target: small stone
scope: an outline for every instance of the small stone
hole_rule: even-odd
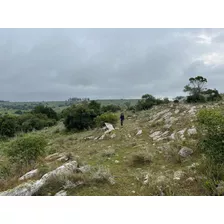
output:
[[[188,129],[187,133],[189,134],[187,135],[193,135],[197,134],[197,130],[194,128],[190,128],[192,129]]]
[[[193,150],[187,147],[183,147],[178,153],[179,155],[185,158],[186,157],[187,157],[193,153]]]
[[[142,130],[139,130],[136,135],[141,135],[142,134]]]
[[[118,164],[120,162],[117,160],[115,160],[115,163]]]
[[[67,196],[67,192],[63,190],[59,191],[59,192],[54,195],[56,196]]]
[[[116,137],[116,134],[114,132],[111,136],[111,140],[112,139]]]
[[[180,170],[181,171],[176,171],[174,174],[174,178],[172,179],[176,180],[179,180],[183,177],[184,173],[184,172]]]
[[[30,171],[21,177],[20,176],[19,181],[21,181],[29,179],[35,177],[38,173],[38,169],[37,169]]]
[[[132,193],[135,194],[135,191],[133,189]]]

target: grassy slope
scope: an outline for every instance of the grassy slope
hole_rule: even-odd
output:
[[[103,130],[95,130],[78,133],[65,134],[62,132],[56,133],[56,130],[62,128],[62,124],[33,134],[43,134],[49,143],[47,148],[48,154],[56,152],[65,152],[72,153],[74,158],[78,158],[82,163],[97,167],[100,166],[107,167],[115,178],[116,184],[112,185],[106,183],[83,186],[78,187],[69,191],[69,195],[160,195],[161,192],[158,187],[159,185],[165,195],[205,195],[206,193],[201,183],[199,175],[195,171],[188,168],[191,164],[196,162],[200,163],[201,157],[197,152],[196,141],[197,136],[193,137],[189,137],[185,134],[186,140],[182,140],[178,139],[174,141],[169,140],[165,140],[157,142],[148,136],[152,133],[159,130],[165,131],[164,127],[164,122],[154,122],[150,124],[153,115],[168,108],[172,112],[172,116],[179,119],[168,129],[170,137],[174,130],[178,131],[183,129],[192,127],[195,119],[189,115],[187,106],[181,105],[172,107],[166,105],[160,106],[148,111],[144,111],[136,114],[125,114],[131,118],[125,120],[124,127],[120,127],[117,123],[117,128],[114,132],[117,136],[113,139],[108,136],[102,140],[85,140],[84,138],[90,136],[102,136]],[[147,151],[152,157],[152,162],[148,164],[141,164],[134,166],[130,163],[132,154],[142,150]],[[177,154],[182,146],[187,146],[195,150],[193,155],[186,159],[180,159]],[[182,170],[185,174],[180,180],[173,180],[174,172]],[[108,157],[104,156],[106,150],[114,150],[115,154]],[[143,184],[144,177],[149,174],[149,183]],[[189,177],[193,177],[196,181],[190,182],[185,180]],[[140,135],[136,136],[137,131],[141,129],[144,132]],[[1,148],[7,147],[7,143],[1,143]],[[55,164],[47,169],[52,169],[60,164]],[[173,113],[177,108],[180,112],[177,114]],[[167,150],[161,150],[161,146],[167,148]],[[158,183],[158,179],[163,179],[162,183]],[[13,182],[12,186],[17,184],[17,182]]]

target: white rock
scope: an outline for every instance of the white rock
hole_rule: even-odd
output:
[[[55,153],[50,155],[49,155],[44,159],[47,161],[52,161],[56,160],[64,155],[59,153]]]
[[[133,194],[135,194],[135,191],[132,191]]]
[[[184,135],[184,134],[186,130],[186,128],[184,128],[184,129],[177,132],[179,135]]]
[[[91,166],[87,165],[85,165],[77,169],[79,171],[83,173],[85,173],[90,172],[91,168]]]
[[[72,161],[72,162],[67,163],[50,172],[45,174],[41,179],[34,182],[27,183],[20,185],[15,188],[5,191],[0,193],[0,196],[31,196],[35,194],[40,188],[45,186],[48,182],[50,179],[59,177],[60,176],[65,176],[73,173],[77,171],[77,168],[78,164],[76,161]]]
[[[108,133],[114,130],[114,129],[113,125],[109,123],[105,123],[105,125],[107,129],[108,130],[104,133]]]
[[[36,170],[32,170],[26,173],[26,174],[19,178],[19,181],[21,181],[29,179],[34,177],[37,176],[38,172],[38,169],[34,169]]]
[[[189,134],[187,135],[193,135],[197,134],[197,130],[194,128],[190,128],[192,129],[188,129],[187,133]]]
[[[172,133],[170,137],[168,137],[172,140],[175,140],[175,133]]]
[[[183,147],[178,153],[179,155],[183,157],[187,157],[193,153],[193,150],[187,147]]]
[[[105,134],[103,134],[99,139],[99,140],[103,140],[105,138]]]
[[[114,132],[111,136],[111,140],[112,139],[116,137],[116,134]]]
[[[68,156],[65,155],[57,159],[57,161],[62,162],[67,162],[69,160]]]
[[[63,190],[59,191],[59,192],[54,195],[56,196],[67,196],[67,192]]]
[[[177,114],[181,111],[178,109],[177,110],[176,109],[174,113]]]
[[[142,130],[139,130],[136,135],[141,135],[142,134]]]
[[[148,184],[149,180],[149,174],[146,174],[146,175],[143,182],[144,185]]]
[[[172,179],[176,180],[179,180],[183,177],[185,173],[184,172],[180,170],[181,171],[176,171],[174,174],[174,178]]]
[[[161,131],[157,131],[150,135],[151,138],[153,138],[157,137],[163,133]]]
[[[115,163],[118,164],[120,162],[117,160],[115,160]]]

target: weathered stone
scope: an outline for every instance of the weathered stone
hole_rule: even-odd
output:
[[[86,173],[91,171],[91,166],[87,165],[85,165],[81,167],[76,170],[79,171],[83,173]]]
[[[174,113],[177,114],[180,112],[179,108],[178,110],[177,108]]]
[[[111,140],[112,139],[116,137],[116,134],[114,132],[111,136]]]
[[[157,137],[158,139],[158,136],[162,134],[162,132],[161,131],[157,131],[150,135],[151,138],[153,138]]]
[[[47,161],[53,161],[58,159],[63,156],[64,156],[64,154],[56,153],[49,155],[44,159]]]
[[[45,186],[51,178],[57,178],[60,176],[65,176],[73,173],[76,172],[77,168],[78,165],[76,161],[71,161],[73,162],[67,163],[50,172],[45,174],[41,179],[34,182],[27,183],[20,185],[13,189],[8,190],[0,193],[0,196],[31,196],[35,194],[40,188]]]
[[[183,147],[179,152],[178,154],[183,157],[187,157],[193,153],[193,150],[187,147]]]
[[[57,159],[57,161],[62,162],[67,162],[69,160],[68,156],[65,155]]]
[[[174,178],[172,179],[176,180],[179,180],[183,177],[185,173],[183,171],[179,170],[179,171],[174,172]]]
[[[108,130],[104,132],[106,133],[104,134],[109,133],[114,130],[114,129],[113,125],[109,123],[105,123],[105,125],[107,129]]]
[[[19,181],[27,180],[34,177],[38,175],[38,169],[37,169],[30,171],[26,173],[26,174],[19,178]]]
[[[105,138],[105,134],[103,134],[99,139],[99,140],[103,140]]]
[[[195,181],[195,178],[191,177],[190,177],[186,179],[186,182],[190,182],[190,183]]]
[[[67,196],[67,192],[63,190],[59,191],[59,192],[54,195],[56,196]]]
[[[169,139],[174,140],[175,140],[175,133],[172,133],[169,137]]]
[[[136,135],[141,135],[142,134],[142,130],[139,130]]]
[[[189,129],[187,131],[188,135],[193,135],[197,134],[197,130],[194,128]]]

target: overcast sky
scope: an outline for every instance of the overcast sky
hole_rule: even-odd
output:
[[[215,88],[224,93],[224,29],[218,29],[0,29],[0,99],[14,101],[30,101],[65,100],[71,97],[87,97],[91,99],[126,98],[140,98],[143,94],[148,93],[158,97],[174,97],[180,95],[184,95],[183,88],[188,83],[188,79],[193,76],[202,75],[208,79],[208,87]]]

